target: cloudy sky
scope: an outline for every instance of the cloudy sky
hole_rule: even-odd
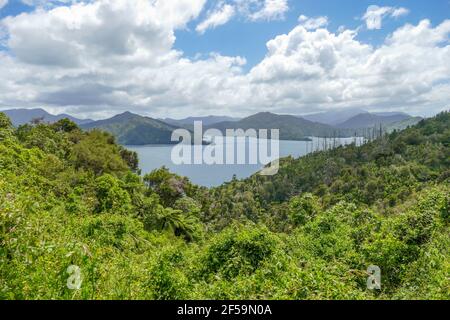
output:
[[[192,115],[226,115],[243,116],[262,111],[297,114],[356,107],[377,111],[401,110],[417,115],[431,115],[450,107],[450,0],[405,0],[401,1],[331,0],[100,0],[94,1],[62,0],[0,0],[0,109],[42,107],[53,113],[65,112],[82,117],[101,118],[129,110],[138,113],[156,117],[182,117]]]

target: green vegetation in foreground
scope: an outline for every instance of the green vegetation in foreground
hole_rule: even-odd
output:
[[[244,181],[235,180],[215,189],[201,188],[163,168],[141,178],[137,173],[137,156],[117,145],[111,135],[100,131],[83,132],[72,122],[64,119],[52,125],[23,126],[15,130],[7,117],[0,113],[0,299],[450,299],[449,179],[450,175],[450,113],[444,113],[401,132],[396,132],[360,147],[350,146],[312,154],[299,159],[286,158],[282,161],[280,173],[273,177],[254,176]],[[382,269],[382,291],[366,290],[367,267],[374,264]],[[80,266],[83,280],[80,290],[69,290],[67,268],[72,265]]]

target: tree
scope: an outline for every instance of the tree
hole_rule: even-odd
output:
[[[128,193],[124,190],[122,182],[113,176],[106,173],[105,175],[98,177],[95,182],[95,190],[98,203],[96,208],[96,212],[101,213],[106,213],[125,214],[130,213],[131,209],[131,199]]]
[[[139,163],[138,155],[135,151],[130,151],[122,147],[120,147],[120,155],[121,157],[132,171],[136,173],[140,174]]]
[[[5,113],[0,112],[0,129],[12,129],[12,123],[8,116],[7,117]]]
[[[169,172],[169,171],[166,167],[162,167],[144,176],[144,181],[151,191],[156,192],[160,196],[161,202],[164,206],[169,207],[173,207],[176,201],[181,198],[185,196],[189,196],[193,195],[195,191],[195,187],[190,183],[188,179]]]
[[[56,122],[51,126],[55,131],[64,132],[68,133],[76,130],[80,130],[80,129],[77,124],[67,118],[65,118]]]
[[[11,137],[13,132],[13,127],[11,121],[4,113],[0,112],[0,141],[8,137]]]
[[[116,174],[123,174],[128,170],[128,166],[122,158],[120,154],[120,147],[114,143],[114,139],[110,134],[100,131],[94,130],[85,134],[82,138],[72,149],[70,159],[77,169],[92,170],[97,175],[101,175],[105,173]]]
[[[310,193],[307,193],[302,195],[294,197],[290,200],[289,207],[289,217],[292,222],[295,226],[300,226],[305,224],[309,221],[313,219],[319,212],[320,208],[317,197],[316,197]]]
[[[187,241],[192,241],[199,238],[202,233],[202,227],[199,220],[191,213],[186,214],[181,210],[170,208],[165,208],[158,204],[153,210],[147,212],[144,218],[145,224],[148,230],[153,230],[169,232],[176,236],[181,237]]]

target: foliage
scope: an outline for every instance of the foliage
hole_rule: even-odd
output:
[[[290,210],[289,215],[290,219],[295,226],[299,226],[304,224],[309,221],[315,218],[318,213],[320,209],[317,198],[310,193],[306,193],[306,194],[292,198],[289,203],[289,208]]]
[[[179,127],[177,127],[158,120],[126,112],[109,119],[91,122],[81,126],[85,129],[88,130],[96,129],[108,132],[116,137],[118,142],[124,145],[138,145],[161,144],[172,144],[172,132]]]
[[[241,181],[236,179],[217,188],[201,188],[163,168],[141,177],[138,173],[137,155],[116,144],[111,135],[100,131],[84,132],[68,120],[62,120],[52,125],[36,124],[13,128],[8,118],[0,112],[0,299],[450,299],[449,165],[450,115],[445,112],[403,131],[397,131],[359,147],[353,145],[315,153],[299,159],[287,158],[282,160],[280,173],[272,177],[255,176]],[[373,292],[366,288],[368,265],[378,265],[382,271],[382,290]],[[82,283],[79,291],[67,288],[68,268],[71,264],[81,267]]]
[[[97,176],[105,173],[124,173],[128,168],[127,164],[122,158],[120,154],[120,147],[115,144],[113,136],[103,132],[94,130],[86,134],[84,138],[72,147],[70,158],[71,161],[78,170],[82,168],[92,170]]]

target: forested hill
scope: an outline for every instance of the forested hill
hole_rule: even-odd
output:
[[[116,144],[113,135],[96,130],[85,132],[68,120],[61,120],[52,125],[40,124],[15,128],[4,114],[0,114],[0,299],[450,299],[449,179],[450,175],[450,114],[446,112],[401,132],[396,132],[360,147],[350,146],[312,154],[300,159],[284,158],[279,174],[272,177],[255,176],[242,181],[235,180],[218,188],[208,189],[199,187],[163,168],[141,177],[137,173],[137,156]],[[382,271],[382,286],[380,291],[367,290],[367,270],[369,265],[378,265]],[[76,291],[68,287],[68,267],[73,265],[80,267],[82,281]]]
[[[212,126],[217,123],[226,122],[231,122],[238,121],[241,119],[227,116],[206,116],[204,117],[190,117],[182,119],[174,119],[170,118],[160,119],[164,122],[178,127],[183,127],[189,130],[194,130],[194,123],[201,121],[203,126]]]
[[[358,129],[365,128],[376,127],[381,125],[386,126],[395,123],[401,122],[406,120],[410,120],[412,117],[406,114],[402,113],[389,114],[385,115],[382,114],[380,115],[368,113],[363,113],[355,116],[349,119],[344,122],[337,125],[338,128]]]
[[[308,140],[308,137],[314,136],[319,137],[348,136],[352,134],[344,130],[340,130],[324,124],[312,122],[299,117],[287,115],[279,115],[267,112],[262,112],[243,119],[239,121],[231,121],[216,123],[211,126],[212,128],[220,130],[224,133],[228,129],[242,129],[244,130],[253,129],[257,130],[262,129],[279,129],[280,139],[283,140]]]
[[[108,119],[96,121],[83,125],[82,128],[87,130],[98,129],[106,131],[110,133],[116,137],[118,143],[125,145],[136,145],[159,144],[174,144],[171,140],[173,130],[174,131],[180,127],[173,125],[151,118],[142,116],[128,112],[126,112]]]
[[[281,167],[278,175],[266,177],[257,174],[243,181],[234,181],[214,190],[218,198],[227,198],[230,190],[239,190],[241,194],[251,194],[250,198],[258,204],[255,208],[277,210],[280,204],[282,210],[284,202],[297,195],[308,192],[320,197],[323,204],[329,206],[345,201],[376,207],[384,212],[409,198],[415,192],[423,188],[424,184],[435,182],[448,182],[450,175],[450,114],[446,112],[431,119],[423,120],[417,125],[400,132],[395,132],[360,147],[353,145],[340,147],[327,151],[314,153],[298,159],[286,158],[281,161]],[[224,206],[218,217],[224,216],[234,208]],[[239,201],[229,200],[231,206],[242,206]]]

